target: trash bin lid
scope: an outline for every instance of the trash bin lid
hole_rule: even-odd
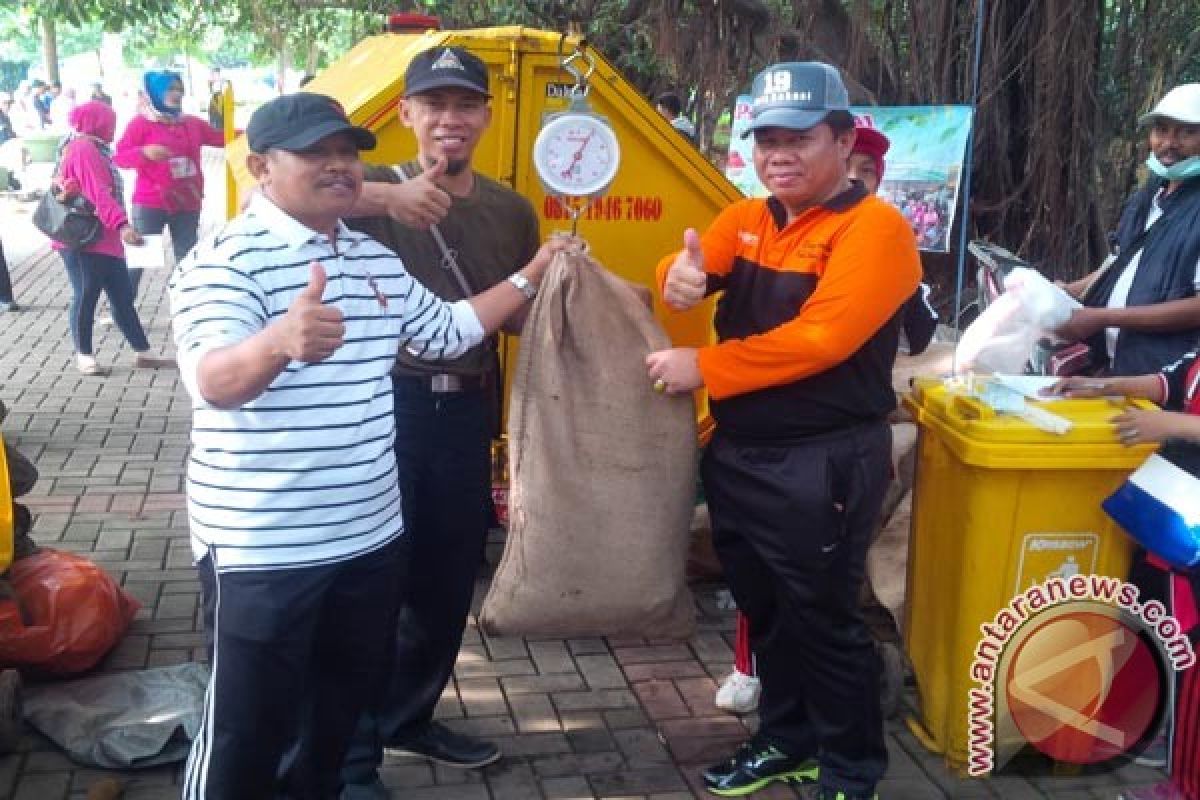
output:
[[[1071,430],[1061,435],[1044,431],[1015,415],[998,413],[960,386],[933,379],[916,379],[911,393],[902,400],[913,414],[922,432],[940,436],[965,462],[986,465],[1055,469],[1093,466],[1098,469],[1131,469],[1141,464],[1158,447],[1154,445],[1125,446],[1119,440],[1111,418],[1130,408],[1157,409],[1150,401],[1114,397],[1057,399],[1031,402],[1035,406],[1069,419],[1072,424]]]

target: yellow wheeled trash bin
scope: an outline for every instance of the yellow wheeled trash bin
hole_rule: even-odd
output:
[[[1127,407],[1154,407],[1143,401],[1104,398],[1060,400],[1034,404],[1071,421],[1071,429],[1063,435],[1045,432],[1017,416],[1001,414],[960,388],[934,380],[918,380],[904,402],[919,427],[908,566],[905,641],[917,682],[920,710],[911,728],[929,748],[944,755],[950,768],[963,770],[968,758],[968,692],[975,685],[971,670],[983,623],[989,623],[1018,594],[1055,576],[1102,575],[1125,579],[1130,565],[1132,543],[1099,505],[1156,449],[1152,446],[1125,447],[1119,442],[1110,419]]]

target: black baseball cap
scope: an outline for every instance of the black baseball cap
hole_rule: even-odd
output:
[[[261,106],[252,115],[245,130],[250,151],[261,154],[272,148],[295,152],[307,150],[324,138],[340,132],[349,132],[360,150],[372,150],[376,145],[376,137],[370,130],[352,124],[339,103],[331,97],[318,93],[298,92],[275,98]]]
[[[767,67],[755,77],[752,90],[752,120],[742,137],[748,137],[754,130],[773,127],[807,130],[822,122],[832,111],[849,111],[848,93],[837,69],[822,62],[784,62]]]
[[[488,71],[483,61],[462,47],[436,47],[422,52],[412,58],[405,74],[405,97],[439,88],[454,87],[466,88],[490,97]]]

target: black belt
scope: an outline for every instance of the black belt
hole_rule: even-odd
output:
[[[410,374],[394,375],[396,381],[419,387],[424,390],[434,394],[454,393],[468,391],[477,391],[483,389],[487,384],[487,376],[481,375],[461,375],[443,373],[439,374],[417,375]]]

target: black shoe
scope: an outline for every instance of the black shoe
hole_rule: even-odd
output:
[[[393,755],[419,755],[449,767],[468,769],[480,768],[498,761],[501,755],[497,746],[493,743],[455,732],[435,720],[417,733],[388,743],[384,748],[387,753]]]
[[[753,739],[741,743],[731,756],[725,760],[706,768],[701,772],[701,776],[706,785],[717,782],[737,769],[737,765],[751,752],[754,746]]]
[[[391,794],[377,775],[368,783],[351,784],[345,783],[337,800],[390,800]]]
[[[719,796],[734,797],[747,795],[764,788],[772,782],[812,783],[818,778],[818,767],[815,759],[790,756],[774,746],[754,737],[738,748],[732,757],[726,761],[704,770],[702,777],[706,790]]]
[[[878,794],[873,793],[868,795],[847,793],[839,790],[836,790],[825,787],[820,787],[816,794],[814,800],[879,800]]]

